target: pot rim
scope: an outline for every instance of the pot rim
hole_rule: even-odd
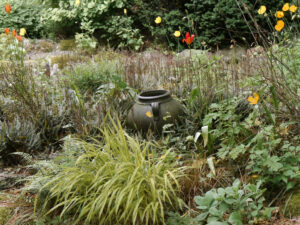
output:
[[[168,97],[170,97],[170,92],[166,90],[149,90],[151,91],[146,91],[141,93],[141,94],[138,95],[138,100],[142,100],[140,101],[147,100],[155,100],[162,99]]]

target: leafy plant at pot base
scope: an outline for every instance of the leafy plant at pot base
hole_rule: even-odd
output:
[[[237,147],[237,143],[243,143],[252,134],[250,129],[247,129],[247,123],[240,121],[250,114],[251,108],[247,107],[248,106],[240,108],[241,103],[245,99],[233,98],[232,99],[224,100],[219,103],[214,103],[209,106],[209,113],[204,117],[203,121],[203,125],[209,127],[209,134],[207,148],[210,154],[217,152],[219,157],[224,158],[230,153],[235,160],[235,151],[228,151]]]
[[[112,127],[106,126],[102,131],[103,138],[100,142],[95,140],[91,143],[79,140],[74,140],[84,152],[77,160],[75,166],[69,166],[60,167],[61,171],[54,176],[42,189],[48,189],[50,194],[45,200],[45,203],[52,199],[55,201],[49,213],[59,209],[61,216],[72,214],[70,215],[77,220],[73,223],[91,224],[95,223],[100,224],[155,224],[164,222],[165,215],[165,211],[169,209],[177,210],[184,207],[184,202],[178,197],[179,191],[179,180],[184,174],[185,167],[176,167],[176,158],[172,161],[159,158],[146,159],[151,150],[156,147],[146,142],[141,143],[137,140],[128,136],[119,124],[112,122]],[[166,156],[171,152],[168,150]]]
[[[203,196],[196,196],[194,199],[197,205],[197,207],[202,212],[196,218],[200,224],[206,224],[210,225],[217,224],[224,225],[229,224],[242,225],[248,223],[253,224],[266,219],[270,219],[272,212],[275,208],[264,207],[263,203],[265,199],[262,195],[266,189],[262,190],[260,189],[261,181],[256,184],[246,184],[242,185],[240,181],[236,179],[231,187],[223,188],[213,189],[209,191]]]

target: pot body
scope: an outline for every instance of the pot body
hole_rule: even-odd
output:
[[[131,128],[144,131],[145,132],[149,130],[161,132],[163,125],[173,123],[177,120],[184,115],[184,110],[182,105],[177,101],[173,99],[168,91],[162,90],[154,90],[141,93],[137,98],[136,102],[130,110],[127,116],[127,125]]]

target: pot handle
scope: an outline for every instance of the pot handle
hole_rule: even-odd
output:
[[[151,106],[154,117],[154,120],[158,120],[159,118],[159,102],[155,102],[151,103]]]

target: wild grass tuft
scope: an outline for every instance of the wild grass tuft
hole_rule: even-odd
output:
[[[51,199],[56,201],[48,213],[59,211],[61,216],[72,214],[76,219],[75,223],[90,224],[165,224],[165,212],[169,209],[178,209],[183,208],[185,204],[178,196],[180,190],[179,181],[184,174],[185,167],[180,167],[176,166],[176,159],[172,160],[168,156],[169,150],[164,159],[150,157],[149,153],[154,146],[148,142],[140,142],[136,139],[128,136],[119,123],[112,122],[112,126],[107,126],[101,131],[103,135],[103,140],[90,143],[80,140],[73,140],[85,151],[77,160],[75,165],[62,167],[60,172],[53,177],[43,188],[49,190],[49,195],[45,201],[47,203]]]

